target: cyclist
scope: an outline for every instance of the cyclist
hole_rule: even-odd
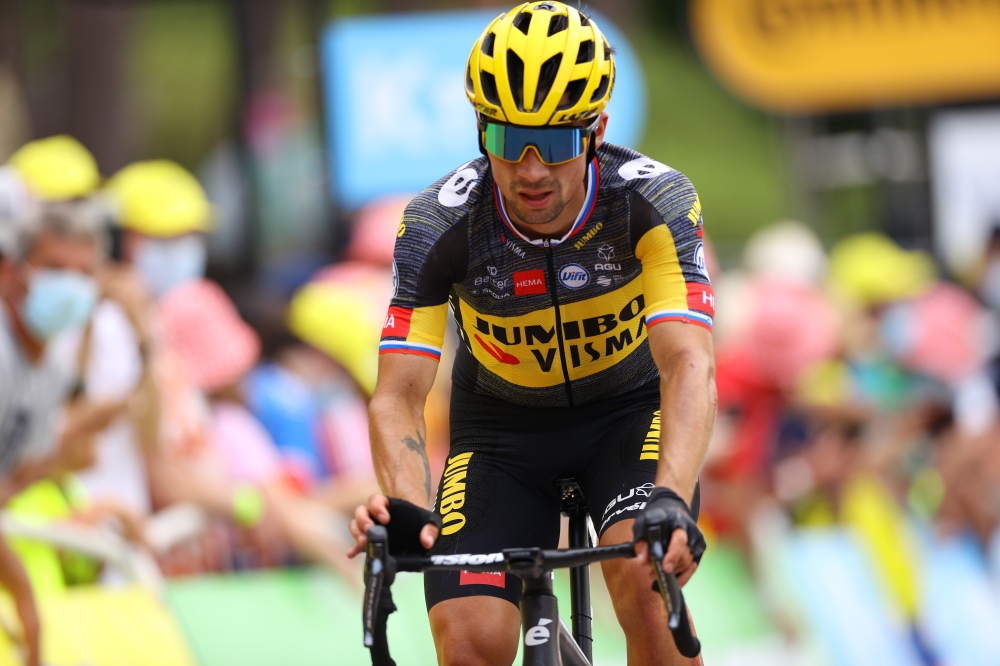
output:
[[[625,543],[641,533],[645,515],[654,505],[667,513],[664,566],[686,584],[696,569],[705,542],[697,527],[697,477],[713,423],[716,401],[711,333],[714,299],[704,263],[701,206],[693,186],[683,174],[630,149],[603,142],[615,75],[614,54],[595,23],[577,10],[557,2],[528,2],[492,20],[471,51],[464,79],[467,94],[476,111],[482,157],[463,165],[419,194],[405,211],[397,233],[394,266],[395,291],[383,329],[378,384],[369,408],[373,459],[383,493],[355,511],[353,555],[363,550],[366,530],[375,522],[387,524],[392,551],[493,553],[508,547],[556,547],[560,528],[558,478],[573,477],[582,485],[601,544]],[[518,645],[520,581],[503,573],[437,572],[425,575],[426,600],[440,664],[512,664]],[[631,666],[686,663],[669,636],[662,600],[650,590],[653,579],[646,543],[638,544],[639,558],[605,562],[602,568],[619,621],[626,635]],[[450,454],[433,502],[422,414],[436,371],[450,305],[462,340],[453,371]]]

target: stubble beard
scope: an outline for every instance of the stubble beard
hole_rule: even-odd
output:
[[[536,210],[520,206],[520,198],[516,195],[521,188],[529,189],[526,183],[515,181],[511,188],[515,196],[504,201],[517,221],[529,226],[539,226],[551,223],[562,213],[568,203],[564,197],[561,184],[555,179],[537,184],[539,186],[552,191],[553,195],[552,201],[546,209]]]

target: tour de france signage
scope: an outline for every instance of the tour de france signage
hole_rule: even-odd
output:
[[[1000,0],[693,0],[691,11],[692,28],[699,51],[715,74],[738,95],[753,104],[774,112],[794,114],[835,112],[904,105],[968,101],[1000,96]]]

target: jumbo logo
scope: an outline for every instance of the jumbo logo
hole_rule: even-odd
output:
[[[564,286],[570,289],[579,289],[585,287],[590,281],[590,276],[587,270],[578,264],[567,264],[560,269],[558,274],[559,280]]]
[[[469,462],[474,454],[472,451],[454,456],[448,459],[442,482],[438,511],[442,516],[442,535],[452,535],[461,530],[466,524],[466,517],[460,510],[464,507],[466,498],[466,480]]]

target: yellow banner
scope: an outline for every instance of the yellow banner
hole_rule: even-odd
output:
[[[971,100],[1000,96],[1000,0],[695,0],[692,5],[692,27],[697,45],[707,63],[728,86],[751,103],[776,112],[797,113],[842,111],[912,104]]]
[[[519,316],[497,317],[478,312],[464,300],[460,300],[462,322],[474,356],[490,371],[519,386],[538,388],[556,385],[564,381],[556,331],[555,311],[550,307]],[[593,298],[561,306],[560,313],[567,358],[566,365],[571,379],[582,378],[613,366],[639,347],[646,334],[642,280],[641,275],[620,288]]]

